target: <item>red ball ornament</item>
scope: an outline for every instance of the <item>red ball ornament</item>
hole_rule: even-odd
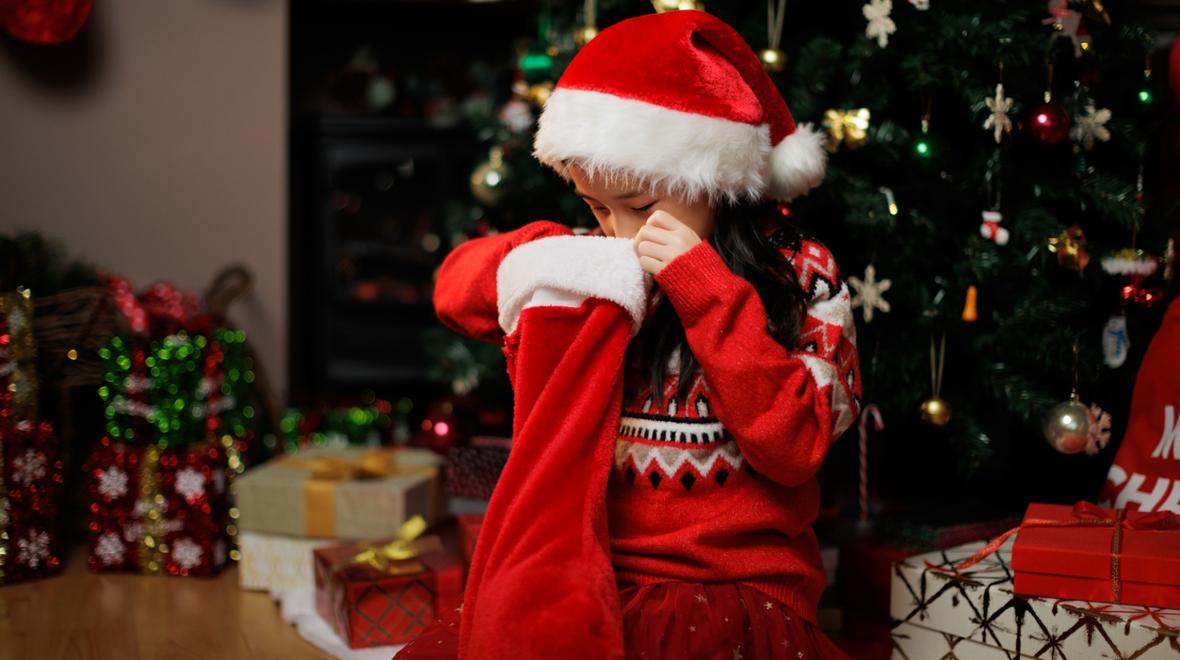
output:
[[[93,0],[23,0],[17,3],[10,0],[0,0],[0,22],[11,35],[25,42],[40,45],[57,45],[72,39],[87,21],[92,9]]]
[[[1068,137],[1071,122],[1069,114],[1063,105],[1055,101],[1050,101],[1033,106],[1027,118],[1026,127],[1031,136],[1038,141],[1050,145],[1058,144]]]

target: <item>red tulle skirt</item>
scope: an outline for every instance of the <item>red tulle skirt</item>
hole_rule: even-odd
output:
[[[649,585],[624,587],[620,590],[627,660],[685,660],[844,659],[849,658],[817,627],[755,589],[732,583],[706,583],[667,582]],[[457,657],[459,614],[451,611],[398,653],[397,658],[453,660]]]

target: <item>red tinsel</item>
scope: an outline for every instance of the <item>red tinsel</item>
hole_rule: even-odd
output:
[[[208,442],[178,450],[160,452],[158,465],[151,477],[155,480],[152,496],[145,497],[144,471],[152,469],[145,463],[145,448],[114,442],[104,437],[86,461],[86,495],[89,502],[89,566],[96,571],[151,571],[144,563],[142,549],[148,536],[168,549],[158,571],[173,575],[207,576],[216,574],[226,563],[229,541],[225,530],[228,523],[228,491],[226,479],[226,452],[219,444]],[[154,504],[159,520],[154,522],[149,510]]]

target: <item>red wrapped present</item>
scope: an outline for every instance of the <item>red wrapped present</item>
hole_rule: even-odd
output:
[[[229,503],[226,482],[228,463],[225,448],[218,443],[210,441],[172,450],[128,445],[103,438],[87,460],[85,469],[89,507],[89,566],[96,571],[116,571],[121,570],[178,575],[210,576],[216,574],[226,563],[229,546]]]
[[[1013,590],[1017,595],[1051,597],[1063,599],[1180,609],[1180,516],[1169,512],[1142,513],[1104,508],[1088,502],[1079,502],[1073,506],[1032,503],[1028,508],[1021,524],[995,539],[965,560],[953,566],[953,571],[961,572],[999,550],[1010,537],[1017,535],[1012,550]]]
[[[446,456],[446,487],[449,495],[489,500],[507,460],[511,446],[511,439],[489,436],[474,436],[467,446],[450,447]]]
[[[460,607],[462,600],[463,566],[457,554],[445,547],[438,535],[421,535],[426,526],[425,519],[417,516],[406,523],[395,540],[383,545],[352,543],[330,546],[314,550],[316,605],[318,613],[330,623],[350,647],[354,649],[404,643],[412,640],[444,611]]]
[[[63,467],[56,435],[48,422],[35,423],[24,421],[14,423],[0,423],[0,584],[47,576],[59,572],[61,565],[61,549],[58,535],[57,514],[63,479]]]
[[[464,555],[465,563],[469,566],[474,553],[475,547],[479,530],[484,520],[484,514],[461,514],[456,516],[458,524],[458,532],[460,544]]]

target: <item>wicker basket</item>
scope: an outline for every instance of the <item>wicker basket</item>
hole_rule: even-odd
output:
[[[102,381],[102,368],[99,351],[104,339],[115,334],[124,334],[129,331],[125,318],[118,310],[104,287],[84,287],[65,290],[53,295],[34,298],[34,325],[39,369],[43,385],[64,388],[87,385],[100,385]]]

